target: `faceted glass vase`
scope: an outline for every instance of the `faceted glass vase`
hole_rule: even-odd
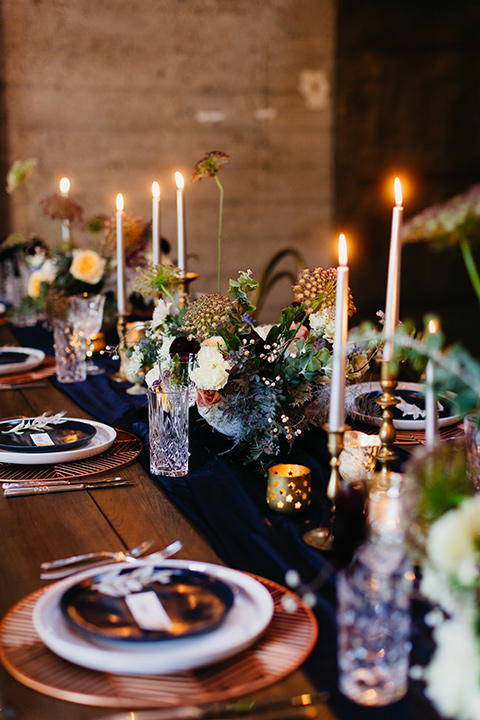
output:
[[[177,386],[164,391],[155,388],[148,391],[149,432],[150,454],[150,470],[152,474],[174,477],[180,477],[188,474],[189,454],[189,396],[188,387],[182,386]]]

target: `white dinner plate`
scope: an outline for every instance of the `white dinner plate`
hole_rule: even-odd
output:
[[[99,574],[99,567],[91,568],[50,586],[37,602],[33,614],[33,623],[41,639],[52,652],[75,664],[95,670],[116,673],[139,674],[160,674],[178,672],[205,666],[232,656],[247,648],[259,637],[269,624],[273,615],[274,606],[271,594],[260,582],[242,572],[218,565],[194,561],[173,559],[160,562],[157,566],[182,568],[208,573],[222,580],[230,586],[234,594],[234,601],[222,624],[210,632],[190,637],[144,643],[92,641],[76,632],[67,625],[60,607],[60,601],[64,592],[84,578]],[[102,571],[125,567],[132,568],[132,563],[118,563],[102,567]]]
[[[401,430],[424,430],[426,425],[425,414],[420,414],[424,409],[425,386],[417,383],[399,382],[394,392],[404,401],[396,407],[393,423],[395,428]],[[379,382],[370,382],[351,385],[346,388],[346,411],[351,417],[364,423],[378,427],[382,425],[381,409],[372,398],[366,401],[365,397],[372,393],[381,394],[382,390]],[[447,397],[438,399],[438,426],[442,427],[454,424],[460,421],[463,416],[453,413],[453,404]],[[378,415],[372,413],[377,411],[378,407]]]
[[[46,452],[39,454],[17,451],[10,451],[0,450],[0,463],[27,464],[44,464],[63,463],[92,457],[103,452],[112,445],[116,437],[116,431],[108,425],[95,421],[78,418],[68,418],[71,420],[77,420],[91,425],[96,428],[96,432],[92,439],[84,446],[70,450]]]
[[[10,352],[20,353],[25,356],[25,359],[17,362],[13,362],[5,364],[0,364],[0,375],[4,375],[14,373],[32,370],[41,364],[45,357],[45,353],[40,350],[32,348],[24,348],[13,346],[5,346],[0,349],[0,354]]]

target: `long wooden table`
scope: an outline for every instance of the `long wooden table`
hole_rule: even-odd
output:
[[[135,480],[134,486],[12,498],[7,499],[0,492],[0,613],[2,617],[16,602],[47,583],[39,578],[40,562],[79,553],[108,549],[119,550],[131,547],[148,538],[154,540],[153,550],[159,550],[174,540],[180,539],[184,547],[177,557],[222,564],[201,533],[182,515],[144,471],[139,462],[133,462],[117,473]],[[108,716],[112,711],[57,700],[25,687],[0,668],[1,718],[5,720],[80,720]],[[0,393],[1,417],[20,416],[35,416],[46,411],[53,413],[65,410],[70,417],[92,418],[48,381],[46,387],[20,390],[7,390]],[[254,697],[269,697],[315,691],[304,672],[300,669],[283,680],[259,693]],[[326,720],[335,717],[327,705],[318,708],[318,717]],[[7,328],[0,329],[0,344],[14,344]],[[279,717],[276,712],[262,714],[266,718]]]

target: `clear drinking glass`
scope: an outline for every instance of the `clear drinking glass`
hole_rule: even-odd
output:
[[[164,390],[157,388],[148,390],[149,431],[150,453],[150,470],[153,474],[176,477],[185,476],[188,472],[189,450],[189,396],[188,387],[180,385]]]
[[[85,336],[77,329],[76,324],[67,319],[55,319],[53,322],[54,344],[56,365],[56,376],[59,382],[64,383],[83,382],[86,378]]]
[[[349,567],[339,573],[337,580],[337,611],[339,686],[342,693],[359,704],[370,706],[384,706],[399,700],[407,691],[409,659],[411,646],[410,635],[410,596],[413,574],[410,561],[406,555],[400,513],[400,477],[393,473],[394,483],[388,487],[377,484],[373,491],[369,493],[369,538],[359,551]]]
[[[92,339],[96,334],[100,332],[103,320],[103,316],[105,300],[105,295],[100,294],[94,295],[87,295],[74,296],[70,298],[70,312],[77,318],[81,319],[81,327],[79,328],[84,335],[86,340],[86,347],[87,359],[86,363],[87,373],[92,375],[106,372],[103,368],[97,366],[91,358],[93,351],[94,344]]]

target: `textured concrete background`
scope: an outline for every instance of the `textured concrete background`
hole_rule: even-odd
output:
[[[332,102],[335,25],[334,0],[56,0],[2,0],[3,46],[3,113],[6,126],[4,164],[34,156],[40,161],[34,184],[41,197],[56,191],[63,174],[71,179],[71,197],[84,206],[86,216],[114,213],[116,193],[124,193],[126,211],[151,219],[151,183],[158,180],[162,195],[162,233],[176,245],[174,171],[181,170],[186,180],[186,203],[189,269],[200,274],[194,290],[210,292],[216,290],[216,254],[218,191],[213,179],[190,184],[191,169],[207,150],[221,150],[231,155],[231,162],[220,174],[225,190],[223,290],[240,269],[251,268],[257,278],[272,254],[289,245],[304,253],[307,266],[330,265],[335,262],[336,238],[332,234]],[[28,195],[22,190],[9,199],[3,215],[3,231],[39,231]],[[291,298],[286,280],[269,299],[264,319],[275,317],[279,307]]]

